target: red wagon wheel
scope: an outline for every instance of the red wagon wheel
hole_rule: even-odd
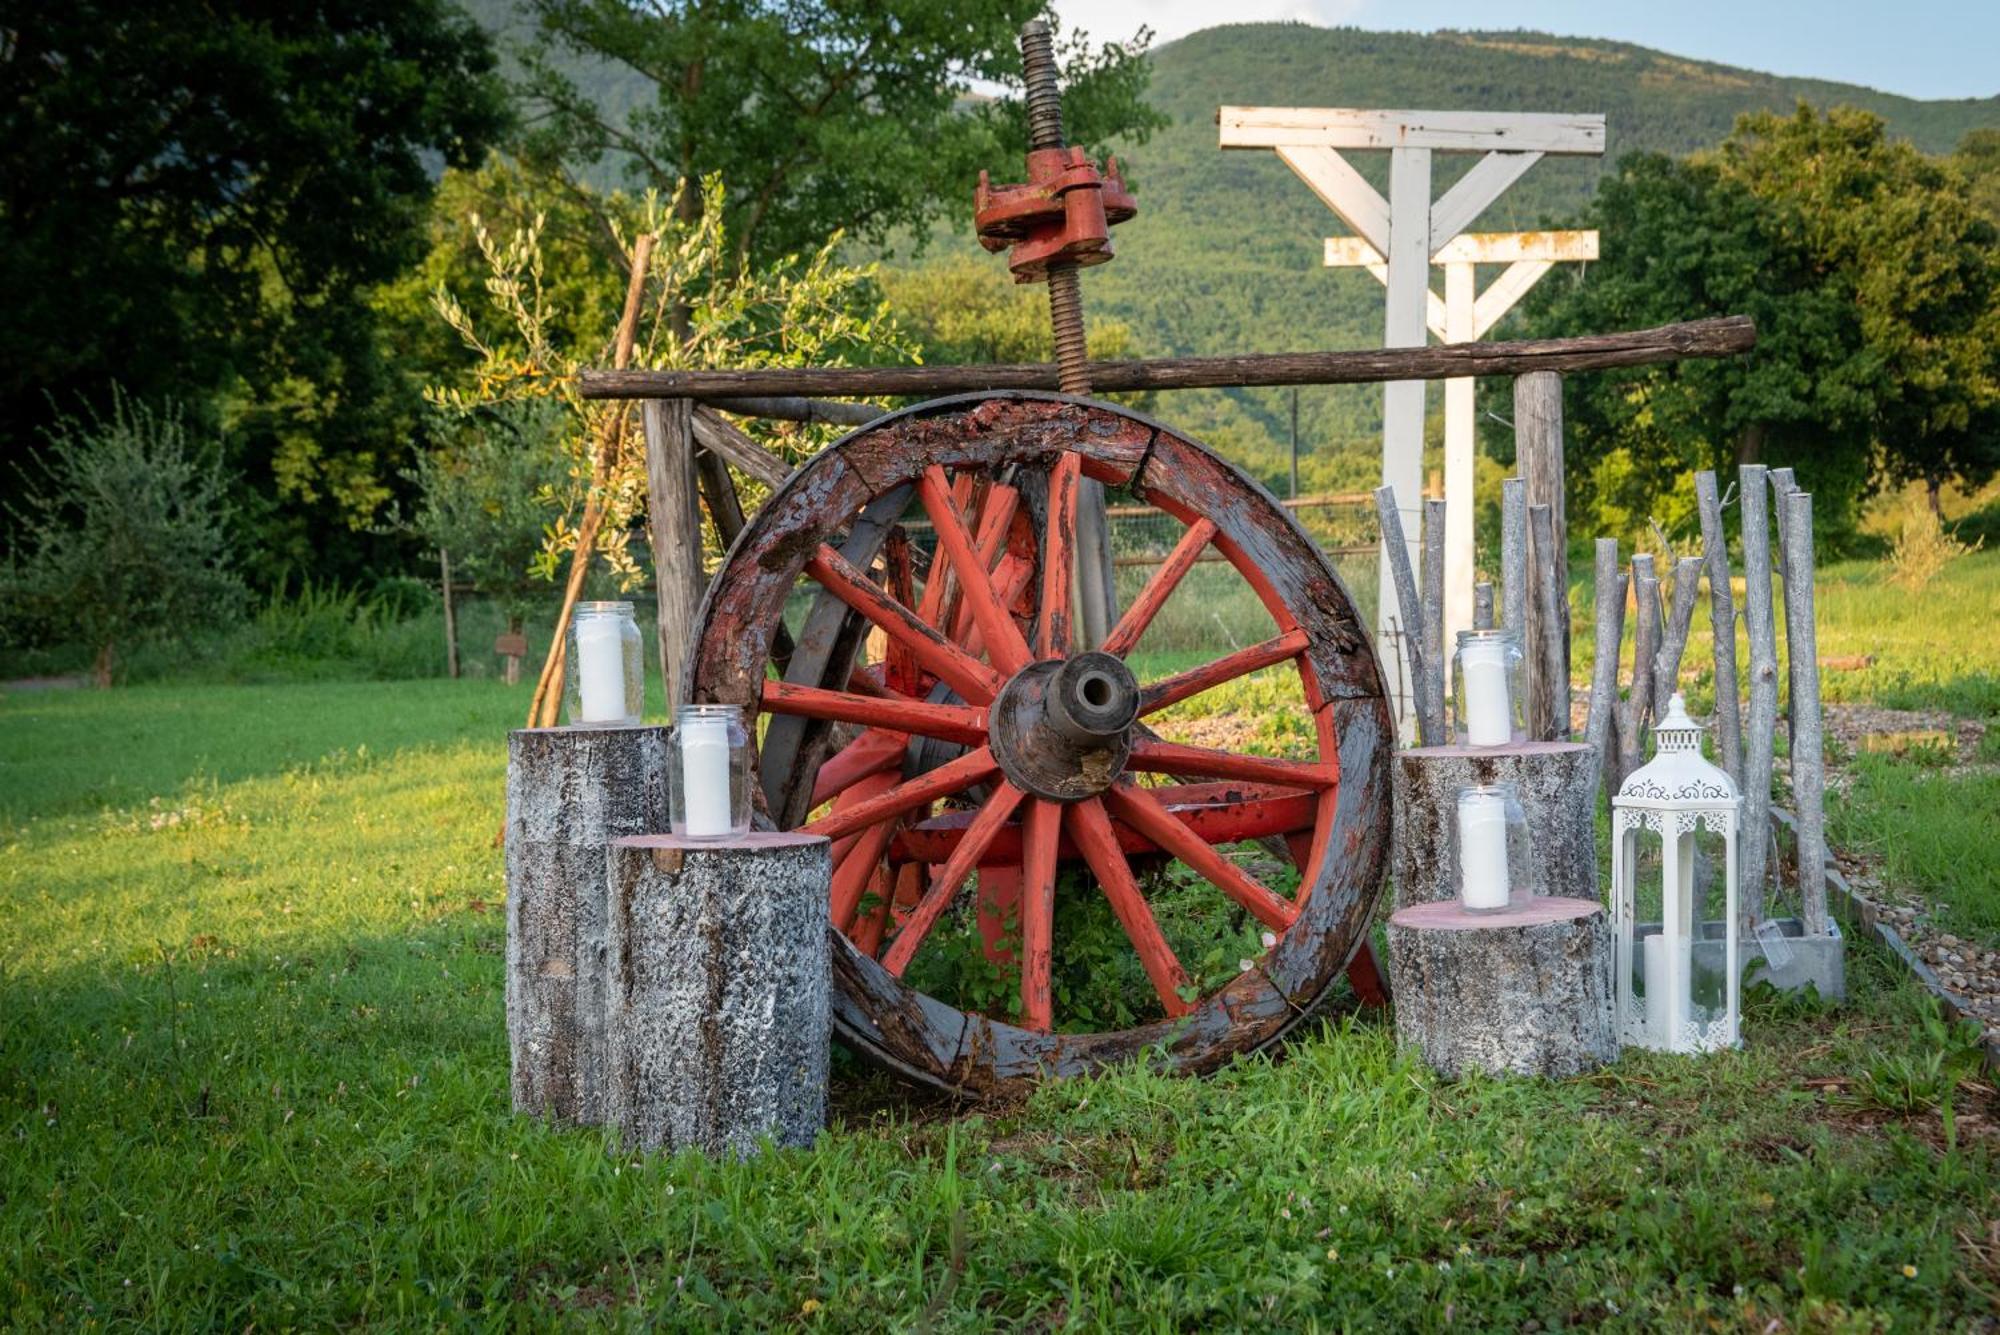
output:
[[[924,1082],[971,1092],[1146,1054],[1175,1069],[1204,1070],[1277,1041],[1321,1000],[1360,945],[1381,888],[1389,825],[1387,770],[1394,737],[1376,660],[1347,591],[1311,541],[1270,496],[1206,448],[1112,404],[1021,392],[939,400],[878,420],[820,454],[777,491],[733,546],[703,605],[691,687],[695,701],[738,704],[759,721],[760,819],[834,840],[835,1024],[851,1046]],[[1175,516],[1186,530],[1101,645],[1077,644],[1071,608],[1076,482],[1087,475]],[[1247,586],[1273,623],[1270,638],[1142,683],[1134,675],[1148,628],[1196,566]],[[1303,727],[1304,755],[1277,757],[1164,741],[1147,720],[1214,687],[1263,671],[1259,689],[1290,694]],[[1117,1005],[1130,1024],[1072,1033],[1105,1007],[1077,997],[1135,960],[1142,991]],[[1097,930],[1088,955],[1057,926],[1107,910],[1130,947],[1110,960]],[[1264,860],[1258,842],[1290,850],[1298,880]],[[786,662],[770,659],[781,621],[793,632]],[[860,646],[872,627],[886,646],[872,663]]]

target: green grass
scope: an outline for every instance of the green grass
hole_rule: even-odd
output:
[[[1134,1071],[1046,1088],[1025,1104],[952,1116],[842,1064],[835,1093],[843,1116],[818,1147],[745,1166],[612,1154],[595,1131],[554,1131],[509,1115],[502,1011],[501,734],[523,709],[525,689],[430,681],[9,695],[0,704],[0,1309],[18,1326],[531,1325],[558,1323],[973,1329],[1021,1323],[1149,1327],[1542,1327],[1941,1328],[1966,1325],[2000,1296],[1984,1222],[1997,1214],[1992,1097],[1972,1086],[1962,1037],[1923,1025],[1917,998],[1865,947],[1851,961],[1858,1003],[1838,1015],[1765,999],[1752,1006],[1746,1050],[1700,1062],[1635,1055],[1590,1081],[1440,1083],[1399,1057],[1383,1024],[1367,1019],[1197,1082]]]
[[[1948,931],[2000,945],[2000,845],[1995,842],[1994,820],[2000,813],[2000,769],[1989,767],[1960,775],[1922,762],[1865,754],[1853,761],[1853,787],[1829,806],[1829,828],[1836,847],[1879,860],[1880,874],[1889,885],[1920,891],[1940,908],[1935,916]]]

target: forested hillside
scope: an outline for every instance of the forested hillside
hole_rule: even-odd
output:
[[[1290,24],[1253,24],[1209,28],[1155,51],[1150,98],[1172,124],[1121,154],[1142,213],[1117,231],[1118,259],[1086,279],[1089,309],[1129,325],[1135,354],[1194,354],[1359,346],[1380,338],[1381,289],[1365,272],[1322,269],[1321,239],[1340,226],[1328,210],[1268,151],[1218,151],[1213,116],[1221,103],[1604,112],[1609,150],[1604,160],[1545,159],[1476,224],[1492,231],[1570,221],[1618,156],[1640,150],[1680,153],[1716,144],[1743,111],[1791,108],[1799,101],[1869,108],[1927,152],[1948,153],[1969,129],[2000,125],[2000,98],[1925,102],[1829,81],[1787,78],[1686,59],[1626,43],[1528,33],[1385,33]],[[1291,426],[1288,390],[1180,393],[1159,406],[1166,414],[1276,482]],[[1380,392],[1354,387],[1300,392],[1300,426],[1309,486],[1354,486],[1371,481]],[[898,256],[892,263],[976,263],[1004,273],[962,227],[933,236],[921,259]],[[576,66],[607,106],[626,108],[647,95],[630,70]],[[523,30],[505,21],[513,0],[479,0],[470,7],[507,42]],[[1474,158],[1438,156],[1435,188],[1441,192]],[[1386,174],[1387,154],[1355,154],[1356,164],[1380,186]],[[996,180],[1018,175],[1019,162],[992,163]]]
[[[1633,150],[1683,152],[1717,143],[1741,111],[1792,107],[1797,100],[1866,106],[1929,152],[1949,152],[1967,129],[2000,124],[2000,98],[1926,103],[1825,81],[1790,79],[1691,61],[1627,44],[1522,33],[1408,35],[1263,23],[1208,29],[1158,50],[1150,97],[1174,122],[1129,156],[1142,213],[1118,232],[1119,258],[1086,280],[1093,307],[1130,324],[1135,346],[1145,352],[1196,354],[1364,345],[1380,337],[1381,288],[1365,271],[1320,268],[1322,237],[1344,228],[1270,151],[1218,151],[1213,116],[1221,103],[1602,112],[1608,117],[1606,159],[1544,159],[1476,224],[1492,231],[1569,220],[1588,197],[1601,170]],[[1290,394],[1271,390],[1175,396],[1167,411],[1176,420],[1270,470],[1289,432]],[[1301,441],[1318,455],[1367,442],[1377,428],[1378,391],[1340,387],[1301,393]],[[1386,183],[1387,153],[1360,154],[1353,160],[1381,189]],[[1439,192],[1473,157],[1437,157]],[[1372,448],[1358,452],[1359,481],[1372,475]],[[949,248],[977,250],[963,234]]]

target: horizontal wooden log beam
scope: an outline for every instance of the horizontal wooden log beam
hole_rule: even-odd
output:
[[[852,426],[866,425],[887,411],[874,405],[794,396],[764,396],[756,397],[708,399],[709,406],[735,415],[779,420]]]
[[[1748,316],[1728,316],[1618,333],[1556,339],[1452,344],[1432,347],[1143,360],[1089,363],[1090,380],[1097,393],[1177,389],[1362,383],[1599,370],[1739,354],[1755,346],[1755,324]],[[704,402],[750,396],[930,397],[994,390],[1057,390],[1059,376],[1053,363],[687,371],[635,370],[584,371],[579,378],[579,392],[586,399],[693,398]]]

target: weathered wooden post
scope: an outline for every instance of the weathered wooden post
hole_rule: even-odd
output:
[[[1599,537],[1595,545],[1594,600],[1594,658],[1591,691],[1584,740],[1597,754],[1596,775],[1600,781],[1615,776],[1618,769],[1616,715],[1618,708],[1618,680],[1627,587],[1627,578],[1619,558],[1619,545],[1617,539]]]
[[[507,881],[506,1004],[514,1110],[566,1123],[589,1124],[603,1120],[608,970],[608,921],[605,886],[606,846],[615,838],[667,827],[667,730],[656,727],[522,729],[510,734],[504,843]]]
[[[697,473],[690,400],[660,399],[645,402],[643,416],[646,447],[649,526],[658,606],[657,635],[665,697],[669,711],[682,700],[684,660],[704,585]]]
[[[1816,647],[1812,521],[1812,494],[1795,490],[1784,507],[1785,595],[1786,633],[1790,667],[1790,707],[1794,730],[1791,761],[1792,789],[1797,821],[1796,855],[1803,927],[1808,937],[1828,934],[1825,869],[1823,732]]]
[[[1403,907],[1390,918],[1388,936],[1398,1042],[1444,1076],[1455,1077],[1468,1072],[1564,1077],[1576,1076],[1617,1058],[1619,1047],[1613,1003],[1611,927],[1600,903],[1570,898],[1527,898],[1495,913],[1471,913],[1454,900]]]
[[[646,1150],[695,1148],[714,1154],[752,1155],[766,1139],[782,1147],[810,1147],[825,1122],[830,1035],[830,844],[814,834],[752,832],[734,839],[706,840],[655,834],[618,839],[609,849],[609,952],[613,968],[606,1118],[632,1146]]]
[[[1749,645],[1749,710],[1744,742],[1743,825],[1740,872],[1743,915],[1753,927],[1764,919],[1771,835],[1769,803],[1777,706],[1776,631],[1772,597],[1770,536],[1766,470],[1760,465],[1744,465],[1739,472],[1739,499],[1746,585],[1745,616]]]
[[[1719,763],[1741,789],[1743,785],[1741,710],[1735,640],[1735,618],[1728,548],[1716,473],[1706,470],[1697,473],[1695,480],[1707,574],[1711,595]]]
[[[1530,720],[1543,720],[1544,726],[1531,734],[1545,740],[1568,736],[1569,714],[1570,623],[1567,604],[1567,534],[1564,467],[1562,376],[1554,372],[1529,372],[1514,381],[1516,463],[1530,517],[1530,548],[1535,567],[1531,583],[1554,576],[1559,594],[1554,624],[1545,623],[1537,593],[1531,590],[1525,600],[1526,635],[1524,642],[1531,671]],[[1535,506],[1548,506],[1551,531],[1548,549],[1536,547],[1532,516]],[[1547,726],[1552,719],[1559,722],[1560,734]]]

